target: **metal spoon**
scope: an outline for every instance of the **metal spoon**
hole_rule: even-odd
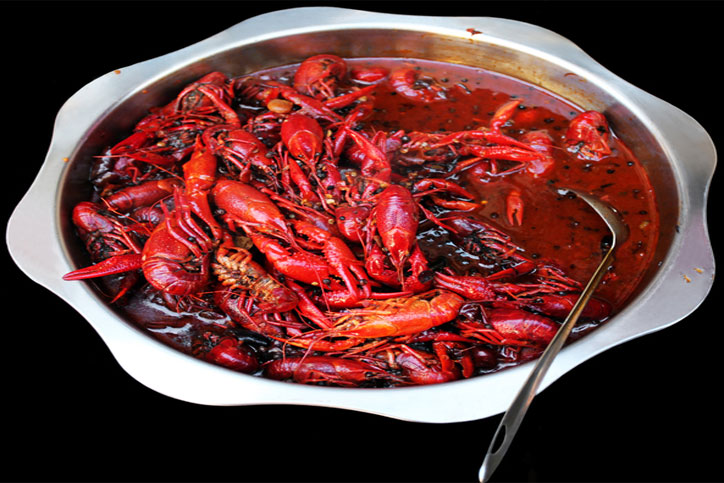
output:
[[[628,227],[624,224],[616,210],[607,203],[588,194],[571,189],[559,189],[558,193],[562,195],[572,193],[587,203],[602,217],[612,234],[612,241],[605,255],[568,316],[536,364],[528,379],[521,389],[504,415],[498,427],[479,471],[479,479],[481,483],[487,482],[501,461],[521,423],[524,416],[533,399],[542,380],[556,356],[561,349],[587,303],[613,261],[613,254],[618,245],[628,238]]]

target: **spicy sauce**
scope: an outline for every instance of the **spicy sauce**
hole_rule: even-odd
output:
[[[375,92],[375,114],[368,122],[371,129],[418,131],[462,131],[487,125],[496,109],[511,99],[517,98],[523,100],[517,112],[502,130],[514,139],[531,130],[546,130],[558,146],[554,151],[556,163],[550,173],[538,178],[523,172],[501,177],[481,177],[475,169],[465,170],[457,181],[481,200],[481,208],[476,214],[511,236],[514,243],[524,248],[530,257],[554,262],[571,277],[585,284],[602,259],[602,239],[610,232],[600,217],[582,201],[559,193],[558,188],[572,188],[590,192],[613,205],[622,215],[630,230],[629,238],[617,249],[615,265],[596,293],[619,309],[631,294],[652,259],[658,236],[658,215],[653,188],[642,165],[614,134],[611,139],[612,154],[599,161],[582,160],[567,150],[561,141],[569,122],[584,110],[550,92],[514,78],[477,68],[432,61],[400,59],[359,59],[349,61],[350,67],[383,66],[393,69],[403,65],[413,67],[447,89],[448,100],[423,104],[402,97],[384,84]],[[433,230],[418,241],[433,260],[437,251],[442,256],[451,256],[458,268],[474,265],[477,261],[440,249],[439,230]],[[524,204],[522,224],[517,227],[506,222],[506,196],[513,190],[519,191]]]

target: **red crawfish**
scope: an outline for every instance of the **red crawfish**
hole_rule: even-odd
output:
[[[300,64],[295,73],[293,80],[293,86],[297,91],[310,96],[321,98],[330,98],[334,97],[337,84],[347,74],[347,66],[345,61],[341,58],[335,55],[329,54],[321,54],[307,58]]]
[[[276,167],[267,147],[258,137],[245,129],[238,128],[232,125],[219,125],[205,130],[203,134],[203,140],[213,154],[221,157],[230,172],[235,173],[238,181],[250,182],[252,173],[261,175],[271,182],[275,179]]]
[[[542,155],[539,158],[530,160],[526,167],[526,171],[536,178],[549,174],[555,164],[555,159],[553,153],[555,146],[554,141],[548,132],[543,130],[536,130],[525,133],[519,140],[526,144]]]
[[[418,385],[436,384],[446,382],[453,381],[461,378],[461,371],[448,353],[447,346],[443,343],[432,343],[433,351],[432,353],[426,351],[414,349],[407,345],[402,344],[399,351],[394,360],[395,364],[399,366],[402,370],[403,375],[408,383]]]
[[[561,294],[557,292],[565,288],[562,280],[559,284],[546,281],[547,271],[542,268],[543,274],[542,278],[534,275],[529,283],[504,283],[496,282],[497,276],[490,277],[472,276],[460,276],[443,273],[435,273],[435,286],[439,288],[452,291],[464,297],[468,300],[479,302],[492,302],[493,307],[516,308],[526,308],[551,317],[564,318],[570,313],[580,294],[574,293]],[[603,320],[610,315],[612,308],[608,302],[595,298],[591,298],[583,310],[581,316],[588,319]]]
[[[138,208],[151,206],[163,199],[170,196],[173,192],[174,188],[182,184],[179,180],[172,178],[155,180],[144,182],[140,184],[127,187],[117,191],[110,195],[104,197],[103,201],[109,208],[125,214],[129,213]]]
[[[266,270],[253,260],[251,254],[246,250],[234,246],[228,242],[217,248],[212,270],[223,286],[233,290],[240,289],[247,291],[257,302],[257,308],[260,313],[277,312],[284,312],[294,309],[299,301],[297,295],[270,275]]]
[[[210,261],[214,245],[212,240],[192,216],[192,210],[187,198],[181,191],[177,190],[174,194],[174,207],[171,213],[165,207],[165,220],[156,227],[144,246],[142,253],[142,267],[145,278],[153,287],[167,294],[181,296],[191,295],[200,291],[206,286],[210,278]]]
[[[341,290],[326,291],[322,295],[324,302],[330,307],[346,307],[354,305],[359,301],[371,296],[370,281],[364,267],[364,263],[356,257],[352,251],[342,239],[331,235],[329,231],[320,229],[310,223],[302,221],[293,223],[297,230],[310,238],[311,242],[317,243],[322,252],[330,273],[342,280],[345,288]]]
[[[283,122],[281,128],[281,137],[283,142],[289,150],[293,157],[305,163],[310,169],[314,169],[317,158],[321,155],[323,147],[324,133],[319,123],[311,117],[298,113],[292,113]]]
[[[570,151],[587,160],[597,161],[606,156],[612,153],[609,143],[611,135],[607,119],[604,115],[596,111],[586,111],[576,116],[570,123],[564,137],[564,141]]]
[[[370,139],[364,134],[356,131],[347,126],[343,126],[337,133],[345,139],[350,138],[353,143],[347,150],[347,156],[354,162],[360,165],[361,172],[367,185],[361,196],[362,200],[384,183],[388,183],[391,179],[392,173],[390,158],[387,153],[386,146],[386,134],[381,131],[377,133]]]
[[[309,169],[305,170],[290,154],[288,150],[283,149],[281,144],[278,145],[276,158],[280,168],[280,184],[282,185],[286,198],[298,200],[299,205],[308,206],[315,206],[321,204],[321,199],[318,192],[309,176]]]
[[[195,148],[196,139],[207,129],[219,123],[219,117],[202,113],[184,112],[165,114],[156,112],[141,120],[135,127],[135,132],[111,148],[105,157],[101,158],[102,163],[114,159],[113,173],[121,177],[126,176],[136,179],[144,179],[157,174],[162,171],[174,170],[178,163],[188,158]],[[139,163],[147,165],[143,167]]]
[[[437,224],[442,223],[418,203],[416,197],[426,195],[439,189],[449,190],[455,185],[444,180],[428,179],[415,184],[415,188],[425,190],[414,195],[406,188],[400,185],[390,185],[374,198],[374,207],[366,228],[365,258],[367,270],[371,277],[386,285],[401,286],[403,290],[417,293],[428,290],[431,286],[432,274],[429,270],[427,260],[417,244],[417,231],[419,224],[419,211],[423,211],[427,218]],[[375,233],[379,235],[382,247],[386,250],[386,255],[374,240]],[[386,268],[388,259],[395,271]],[[406,269],[409,264],[411,273],[406,276]]]
[[[310,251],[297,250],[290,247],[283,246],[277,239],[249,231],[247,233],[257,249],[264,255],[269,263],[280,273],[297,281],[320,287],[325,290],[340,290],[344,288],[332,275],[332,271],[325,258]]]
[[[296,248],[300,248],[282,213],[272,200],[265,194],[250,184],[232,180],[224,179],[218,181],[211,191],[212,200],[217,207],[225,211],[225,219],[231,225],[239,224],[249,231],[271,236],[281,239]]]
[[[522,248],[513,243],[508,235],[490,224],[472,215],[464,216],[457,213],[441,219],[445,225],[451,228],[451,239],[467,252],[499,263],[503,263],[508,267],[487,277],[491,280],[518,276],[532,271],[537,268],[537,264],[524,256]]]
[[[345,204],[338,206],[335,210],[335,214],[336,226],[341,235],[346,239],[353,242],[363,243],[364,237],[364,227],[370,215],[372,208],[366,205],[354,205]]]
[[[272,361],[264,366],[264,373],[267,377],[278,380],[292,380],[296,382],[307,384],[318,384],[322,383],[343,386],[356,386],[373,381],[396,379],[381,368],[360,360],[326,356],[306,356],[304,357],[286,357]]]
[[[463,298],[449,291],[435,290],[427,293],[406,297],[396,297],[379,301],[369,301],[364,307],[352,309],[338,315],[335,326],[331,329],[310,331],[301,336],[284,340],[289,344],[314,350],[327,351],[343,350],[358,345],[367,339],[411,335],[454,320],[463,304]],[[323,339],[339,339],[343,339],[338,341]]]
[[[474,196],[459,185],[449,180],[441,178],[425,178],[414,183],[412,187],[413,197],[417,199],[428,196],[436,205],[450,210],[461,211],[471,211],[479,209],[480,205],[473,201],[460,200],[459,198],[465,198],[468,200],[473,200]],[[428,218],[443,228],[448,228],[434,217],[430,212],[426,210],[420,205],[420,207]],[[446,193],[455,197],[454,198],[446,197],[444,198],[437,193]]]
[[[193,112],[216,111],[223,119],[224,123],[240,126],[240,119],[230,105],[233,97],[233,87],[226,75],[220,72],[211,72],[194,82],[187,85],[177,96],[175,100],[159,110],[161,115],[167,115],[181,112],[186,113]]]
[[[556,334],[560,326],[557,322],[545,316],[516,308],[495,308],[490,310],[486,310],[484,319],[488,326],[478,322],[462,321],[457,322],[460,329],[460,335],[471,338],[475,338],[493,345],[505,345],[543,347],[547,346]]]
[[[182,167],[184,175],[185,193],[192,212],[202,220],[210,229],[215,240],[222,237],[221,227],[214,217],[209,203],[208,196],[217,179],[217,159],[203,143],[201,137],[198,137],[195,148],[191,157]]]
[[[281,136],[283,144],[294,159],[299,160],[303,166],[298,165],[294,160],[287,160],[286,151],[282,155],[283,165],[287,168],[288,176],[300,190],[303,200],[309,203],[320,201],[330,211],[329,204],[335,204],[341,201],[340,187],[342,183],[342,178],[337,166],[337,159],[331,155],[332,148],[331,143],[325,136],[319,123],[311,117],[297,113],[293,113],[282,123]]]
[[[352,80],[362,83],[375,83],[385,80],[389,75],[389,69],[377,66],[375,67],[359,67],[353,68],[349,71],[349,75]]]
[[[417,204],[409,190],[400,185],[389,185],[377,198],[373,213],[375,228],[380,237],[383,246],[387,249],[390,259],[398,272],[398,280],[402,283],[404,266],[416,244],[417,231],[419,224],[419,217]]]
[[[267,336],[283,336],[283,329],[277,325],[270,322],[265,316],[268,315],[258,311],[252,314],[255,300],[247,296],[246,292],[235,289],[220,284],[213,288],[213,303],[236,324],[250,331]]]
[[[424,142],[426,148],[432,152],[446,146],[457,155],[473,157],[456,163],[455,172],[474,166],[488,166],[485,174],[499,176],[525,170],[537,177],[549,170],[553,163],[552,152],[552,140],[544,138],[545,130],[528,133],[518,140],[502,132],[502,128],[510,124],[522,101],[518,98],[505,103],[496,110],[489,122],[489,126],[474,130],[456,132],[442,136],[428,134],[421,139],[416,139],[416,143]],[[507,161],[517,163],[503,169],[497,161]],[[408,144],[402,146],[407,149],[414,148]]]
[[[448,96],[445,87],[439,84],[434,78],[422,74],[414,68],[403,68],[392,72],[389,77],[389,82],[393,89],[399,94],[410,100],[424,103],[428,103],[447,100]]]
[[[434,278],[436,287],[454,292],[464,297],[469,300],[480,302],[489,302],[499,300],[507,300],[507,296],[516,296],[528,289],[524,286],[512,283],[500,283],[492,281],[486,277],[476,276],[460,276],[443,273],[435,273]]]
[[[367,251],[365,257],[365,267],[371,278],[385,285],[392,287],[400,287],[404,292],[417,293],[426,291],[431,288],[433,277],[433,272],[429,270],[429,265],[426,258],[417,244],[407,260],[404,279],[400,280],[398,271],[394,267],[390,269],[388,257],[377,244],[373,243],[367,247]]]
[[[558,294],[552,293],[538,295],[518,298],[511,301],[497,303],[496,306],[525,308],[536,311],[548,316],[561,319],[567,317],[573,308],[581,293]],[[612,306],[604,300],[596,298],[591,298],[584,307],[580,317],[601,321],[609,317],[612,311]]]
[[[259,367],[259,363],[253,350],[248,347],[240,340],[233,336],[221,336],[209,333],[205,333],[198,342],[197,340],[192,348],[192,353],[197,357],[209,362],[240,372],[250,374],[256,372]]]

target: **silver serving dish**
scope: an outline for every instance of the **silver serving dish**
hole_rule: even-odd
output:
[[[543,383],[543,389],[582,362],[613,346],[672,325],[688,315],[703,301],[712,286],[715,268],[705,220],[707,192],[717,159],[713,143],[701,126],[684,112],[640,90],[605,69],[567,39],[540,27],[500,18],[449,18],[390,15],[336,8],[300,8],[275,12],[248,19],[206,40],[167,55],[111,72],[85,86],[67,101],[58,114],[51,146],[38,176],[10,219],[7,236],[10,253],[25,274],[73,306],[98,332],[122,367],[135,379],[164,395],[190,402],[211,405],[292,404],[344,408],[418,422],[454,422],[485,418],[505,410],[531,369],[530,363],[487,376],[433,386],[386,389],[329,388],[279,382],[238,373],[194,359],[162,344],[120,317],[88,283],[63,282],[60,276],[82,265],[81,247],[73,233],[69,215],[74,204],[86,198],[90,191],[87,176],[91,157],[128,131],[150,106],[166,103],[187,83],[214,69],[236,76],[268,67],[298,62],[321,51],[347,57],[415,57],[477,66],[522,79],[555,93],[587,109],[603,110],[617,133],[645,165],[653,183],[660,207],[661,231],[656,258],[628,305],[605,325],[565,348],[559,355]]]

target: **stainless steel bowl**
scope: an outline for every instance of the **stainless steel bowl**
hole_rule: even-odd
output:
[[[555,93],[587,109],[603,110],[617,133],[645,165],[657,194],[661,219],[661,233],[655,259],[628,305],[604,326],[564,349],[553,364],[541,390],[582,362],[611,347],[676,323],[700,305],[712,286],[715,268],[705,220],[707,191],[717,159],[713,143],[701,126],[686,114],[615,76],[562,36],[533,25],[497,18],[446,18],[391,15],[336,8],[301,8],[274,12],[249,19],[203,41],[173,53],[109,73],[88,84],[69,99],[58,114],[51,145],[41,172],[10,218],[7,235],[10,254],[26,274],[73,306],[98,332],[123,368],[138,381],[165,395],[190,402],[213,405],[298,404],[343,408],[419,422],[455,422],[482,418],[504,411],[531,369],[529,364],[486,376],[434,386],[385,389],[360,389],[313,387],[274,381],[233,372],[189,357],[149,337],[122,317],[88,284],[63,282],[60,276],[82,264],[82,249],[74,236],[69,217],[73,205],[91,193],[87,178],[91,158],[130,129],[149,107],[170,101],[183,85],[214,69],[235,76],[272,66],[294,63],[319,52],[330,52],[345,57],[413,57],[477,66],[519,78]]]

